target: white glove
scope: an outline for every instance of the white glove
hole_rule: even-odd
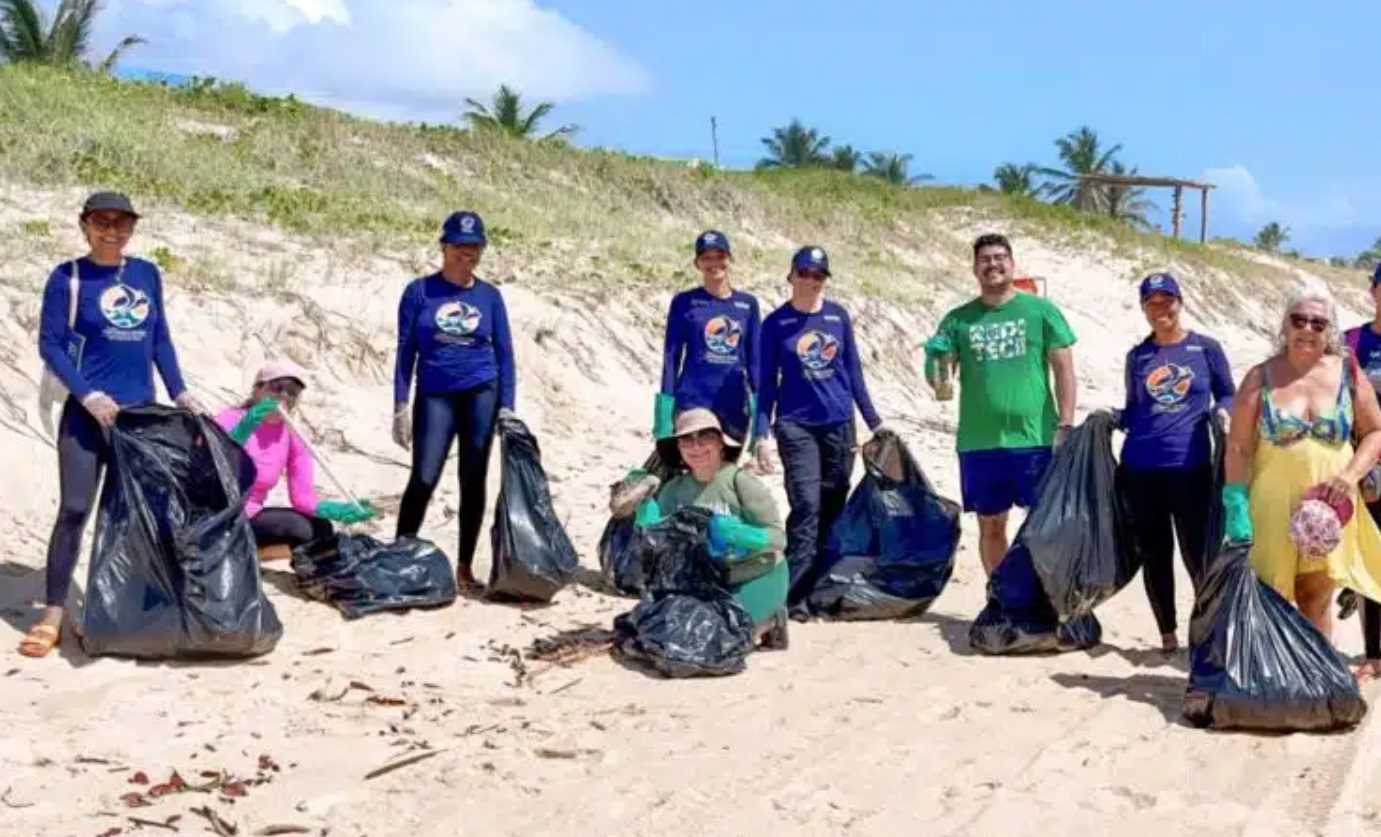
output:
[[[501,407],[498,413],[498,418],[508,420],[517,419],[516,413],[512,410],[506,407]]]
[[[1231,412],[1225,409],[1219,408],[1217,411],[1217,415],[1221,421],[1224,433],[1230,433],[1231,429]]]
[[[113,426],[120,409],[118,404],[108,395],[100,391],[93,391],[82,400],[82,405],[96,420],[100,426],[108,428]]]
[[[209,412],[202,402],[189,390],[185,390],[174,399],[175,406],[197,415],[209,415]]]
[[[411,419],[407,402],[396,405],[392,426],[392,438],[394,442],[405,450],[409,450],[412,442],[412,434]]]

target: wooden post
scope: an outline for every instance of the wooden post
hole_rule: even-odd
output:
[[[1182,208],[1182,199],[1183,185],[1177,185],[1174,187],[1172,209],[1172,236],[1176,239],[1180,238],[1181,232]]]
[[[1209,189],[1205,185],[1201,190],[1201,222],[1200,243],[1205,245],[1208,225],[1208,207]]]
[[[714,165],[717,170],[720,164],[719,153],[719,146],[717,132],[717,119],[712,115],[710,121],[711,125]]]

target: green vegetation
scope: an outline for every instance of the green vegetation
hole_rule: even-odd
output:
[[[909,175],[909,165],[913,155],[878,152],[871,152],[864,162],[863,175],[881,179],[890,184],[903,186],[914,185],[935,179],[929,174]]]
[[[1289,229],[1274,221],[1264,226],[1256,235],[1254,239],[1254,246],[1267,252],[1278,252],[1285,242],[1289,240],[1290,234]]]
[[[465,100],[470,109],[462,116],[469,126],[477,130],[494,131],[519,139],[531,139],[537,134],[540,123],[555,108],[552,102],[540,102],[525,113],[521,94],[506,85],[501,85],[488,106],[470,97]],[[548,133],[542,139],[546,140],[572,137],[578,130],[578,126],[566,124]]]
[[[51,22],[47,21],[43,8],[34,0],[0,0],[0,59],[14,63],[38,63],[62,66],[78,65],[87,60],[90,38],[97,17],[103,8],[104,0],[60,0]],[[133,35],[124,37],[104,59],[94,66],[102,72],[108,72],[128,50],[145,42],[143,38]]]

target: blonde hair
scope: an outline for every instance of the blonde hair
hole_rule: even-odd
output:
[[[1282,353],[1286,350],[1290,316],[1300,306],[1307,303],[1314,303],[1322,306],[1325,310],[1330,323],[1324,335],[1326,341],[1325,354],[1341,356],[1345,354],[1338,322],[1338,309],[1334,298],[1327,288],[1319,285],[1310,284],[1299,287],[1289,298],[1283,312],[1276,340],[1276,349]]]

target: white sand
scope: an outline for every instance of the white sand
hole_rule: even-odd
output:
[[[332,609],[287,595],[280,576],[269,590],[288,631],[275,653],[257,661],[221,665],[147,664],[84,657],[70,641],[61,657],[29,662],[11,651],[41,597],[44,548],[57,501],[55,455],[36,433],[34,339],[40,283],[51,265],[78,246],[65,215],[52,215],[54,234],[44,241],[9,237],[0,257],[0,473],[0,532],[7,547],[0,569],[0,835],[162,834],[126,820],[181,817],[179,834],[209,833],[189,809],[209,804],[245,835],[279,823],[332,835],[485,834],[1098,834],[1295,835],[1326,827],[1336,834],[1377,833],[1381,811],[1376,722],[1344,736],[1222,735],[1187,728],[1179,718],[1186,664],[1149,650],[1157,636],[1139,581],[1100,611],[1106,642],[1092,653],[1028,659],[982,659],[967,650],[967,627],[985,597],[969,518],[954,580],[926,619],[908,624],[793,624],[789,653],[755,655],[743,676],[713,681],[659,681],[599,657],[562,670],[529,663],[531,682],[516,687],[506,653],[565,627],[608,621],[629,603],[571,587],[551,607],[527,611],[466,601],[444,611],[343,621]],[[161,243],[182,257],[218,256],[238,287],[192,291],[168,277],[169,306],[184,369],[207,400],[236,399],[267,347],[280,346],[314,371],[302,415],[334,466],[359,493],[395,502],[406,478],[406,456],[388,441],[394,310],[413,252],[386,259],[327,253],[252,225],[173,216],[150,219],[135,245],[145,253]],[[589,568],[604,519],[605,486],[645,455],[661,313],[669,295],[626,292],[596,311],[588,288],[558,280],[557,265],[496,253],[492,273],[513,279],[503,287],[518,335],[520,412],[539,435],[558,507]],[[877,402],[946,494],[958,497],[952,435],[953,409],[921,393],[915,345],[932,329],[938,312],[964,298],[973,280],[955,263],[951,289],[909,288],[916,305],[891,306],[857,297],[841,268],[840,297],[852,310],[871,359],[866,368]],[[1021,266],[1043,276],[1077,332],[1081,412],[1121,401],[1122,354],[1144,330],[1131,284],[1144,262],[1017,238]],[[1217,277],[1188,277],[1190,318],[1224,341],[1239,374],[1266,351],[1280,287],[1233,291]],[[261,753],[283,767],[237,802],[199,793],[170,796],[139,810],[121,804],[132,770],[162,782],[173,768],[193,782],[202,769],[252,776]],[[0,200],[0,229],[76,202],[74,194],[10,190]],[[424,532],[454,552],[456,491],[448,471]],[[776,266],[740,273],[770,308],[781,294]],[[440,751],[434,758],[369,781],[366,772],[419,747]],[[1357,622],[1338,629],[1344,650],[1360,651]],[[405,706],[369,704],[357,680]],[[1190,606],[1187,579],[1179,580],[1183,641]],[[1367,301],[1355,289],[1345,299],[1354,315]],[[488,570],[487,528],[476,563]]]

